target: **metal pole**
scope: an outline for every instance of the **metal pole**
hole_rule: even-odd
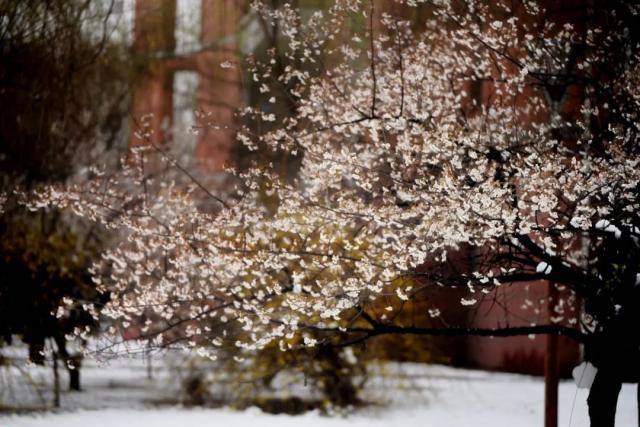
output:
[[[555,334],[548,334],[546,337],[546,349],[544,365],[545,381],[545,427],[558,427],[558,421],[558,336]],[[548,314],[549,320],[553,315],[554,309],[557,299],[557,290],[554,283],[549,282],[548,301]]]

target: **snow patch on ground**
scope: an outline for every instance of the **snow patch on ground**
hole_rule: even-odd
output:
[[[152,400],[176,393],[176,381],[157,365],[153,379],[147,379],[143,361],[121,360],[107,366],[88,365],[83,369],[85,389],[83,393],[64,393],[63,398],[63,411],[27,415],[0,415],[0,425],[4,427],[181,427],[208,427],[215,425],[230,427],[283,427],[304,425],[308,427],[387,427],[391,425],[460,427],[465,426],[486,427],[543,426],[543,408],[544,386],[542,379],[526,376],[461,369],[435,365],[405,364],[383,364],[374,369],[374,375],[367,389],[367,397],[372,400],[389,402],[387,405],[373,406],[355,412],[347,416],[325,416],[315,412],[297,416],[265,414],[256,409],[237,411],[226,409],[192,409],[181,407],[159,407],[148,404]],[[586,402],[588,390],[578,389],[573,382],[565,381],[560,384],[560,427],[575,427],[588,425]],[[635,385],[624,385],[618,407],[617,426],[636,425]]]

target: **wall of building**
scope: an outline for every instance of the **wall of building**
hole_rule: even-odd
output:
[[[188,148],[192,145],[192,164],[185,165],[211,175],[221,171],[230,160],[234,142],[235,125],[234,112],[241,100],[241,83],[237,57],[237,40],[238,22],[245,10],[244,0],[136,0],[135,11],[133,45],[134,59],[138,64],[133,90],[131,114],[131,146],[148,143],[168,146],[177,139]],[[137,137],[141,127],[144,116],[153,134],[145,141]],[[181,114],[181,110],[189,110],[194,114]],[[192,144],[188,141],[189,135],[196,141]],[[193,81],[198,88],[193,90]],[[190,131],[195,124],[197,130]]]

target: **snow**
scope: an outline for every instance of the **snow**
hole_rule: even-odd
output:
[[[536,273],[550,274],[553,267],[545,262],[543,261],[536,266]]]
[[[552,266],[547,263],[543,261],[537,265],[536,270],[537,273],[542,273],[546,275],[550,274],[552,270]]]
[[[170,395],[176,396],[175,377],[158,365],[153,380],[147,379],[142,361],[123,360],[106,367],[88,366],[84,369],[85,392],[63,395],[63,410],[59,412],[46,412],[33,415],[0,415],[0,427],[119,427],[124,426],[147,427],[208,427],[221,424],[226,427],[283,427],[304,425],[308,427],[371,427],[401,425],[413,425],[459,427],[472,425],[477,427],[538,426],[543,424],[544,385],[542,379],[526,376],[461,369],[435,365],[405,364],[384,364],[373,370],[372,379],[366,392],[369,400],[387,403],[369,406],[346,415],[327,416],[316,412],[295,416],[265,414],[254,408],[246,410],[187,408],[180,406],[159,406],[148,403],[155,398]],[[588,390],[578,389],[572,381],[563,381],[559,387],[560,426],[574,427],[588,425],[586,402]],[[620,398],[617,419],[617,426],[635,425],[637,418],[635,403],[635,385],[624,384]]]
[[[572,372],[572,376],[578,388],[589,389],[593,383],[597,372],[597,368],[589,362],[583,362],[574,368]]]
[[[605,219],[601,219],[595,224],[595,228],[599,230],[604,230],[605,232],[609,232],[614,234],[617,239],[621,238],[622,232],[617,226],[616,226],[609,221]]]

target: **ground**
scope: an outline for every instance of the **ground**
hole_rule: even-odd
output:
[[[387,364],[375,376],[367,389],[367,398],[380,403],[345,415],[326,416],[314,412],[299,416],[268,415],[254,408],[243,411],[234,411],[230,409],[200,409],[186,408],[176,404],[178,372],[168,368],[166,362],[153,367],[153,379],[148,379],[144,360],[126,359],[99,366],[90,361],[83,370],[84,392],[63,394],[61,410],[17,415],[0,415],[0,427],[119,427],[123,426],[146,427],[202,427],[216,425],[228,427],[283,427],[304,425],[308,427],[360,427],[373,427],[395,425],[445,426],[449,427],[468,426],[480,427],[543,426],[543,385],[541,378],[452,368],[437,365]],[[560,427],[575,427],[588,425],[586,407],[587,390],[577,389],[573,381],[563,381],[560,387]],[[637,426],[636,385],[624,385],[618,407],[617,426]],[[25,394],[14,383],[13,390],[15,395]],[[5,378],[3,394],[7,398],[7,384]],[[41,398],[50,399],[45,393]]]

